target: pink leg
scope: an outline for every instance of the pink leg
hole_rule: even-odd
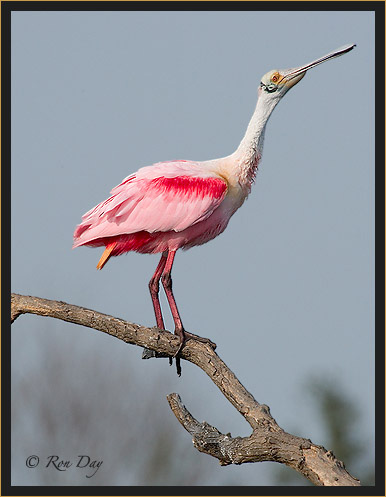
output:
[[[180,345],[175,355],[176,361],[177,373],[180,377],[181,373],[180,358],[179,359],[178,354],[182,348],[185,340],[185,334],[181,319],[175,300],[172,290],[172,285],[171,272],[174,260],[175,255],[176,251],[168,251],[167,257],[162,276],[162,282],[167,298],[174,321],[175,325],[175,334],[179,336],[180,340]]]
[[[149,288],[152,300],[154,310],[155,314],[157,327],[164,330],[165,328],[160,304],[159,299],[159,282],[165,266],[167,258],[167,252],[164,252],[162,255],[158,265],[149,283]],[[168,356],[156,352],[146,348],[145,347],[141,357],[144,359],[148,359],[154,357],[166,357]],[[169,362],[171,366],[172,363],[172,359],[173,358],[169,357]]]
[[[153,304],[156,319],[157,327],[161,329],[165,329],[162,313],[159,300],[159,282],[165,266],[167,258],[165,253],[163,253],[154,274],[151,279],[149,283],[149,288]]]
[[[182,347],[185,340],[192,338],[207,344],[211,346],[215,350],[217,345],[207,338],[204,338],[189,332],[185,331],[181,319],[175,300],[172,290],[172,285],[171,272],[174,260],[175,255],[176,251],[170,251],[167,255],[167,259],[162,276],[162,281],[169,304],[175,324],[175,334],[179,336],[181,340],[180,346],[175,356],[179,353]]]
[[[176,251],[163,252],[161,259],[153,276],[149,283],[149,286],[151,294],[158,327],[164,330],[164,325],[158,296],[159,290],[159,280],[161,279],[167,298],[175,325],[175,333],[180,339],[180,344],[177,351],[174,356],[176,360],[177,373],[180,377],[181,373],[180,357],[178,355],[187,339],[195,339],[207,344],[213,348],[214,351],[217,345],[210,340],[185,331],[182,322],[175,300],[172,289],[172,285],[171,272]],[[169,361],[171,365],[172,358],[170,356]]]
[[[175,334],[179,336],[183,340],[184,335],[184,331],[181,319],[175,300],[172,290],[172,285],[171,272],[174,260],[175,255],[176,251],[169,251],[167,255],[167,259],[162,276],[162,281],[169,304],[172,315],[174,320],[175,326]]]

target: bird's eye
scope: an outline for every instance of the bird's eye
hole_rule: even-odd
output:
[[[278,73],[274,73],[271,77],[271,81],[274,83],[277,83],[279,79],[279,75]]]

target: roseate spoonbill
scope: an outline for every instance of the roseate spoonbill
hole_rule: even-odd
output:
[[[86,213],[74,233],[74,247],[85,245],[94,247],[106,246],[96,267],[102,269],[111,256],[117,256],[129,251],[144,253],[162,253],[160,261],[149,283],[149,287],[158,328],[165,329],[159,299],[159,282],[162,282],[175,324],[175,333],[180,339],[180,344],[175,354],[178,376],[181,372],[179,353],[186,339],[193,338],[206,342],[215,348],[211,341],[185,331],[173,294],[171,272],[176,252],[180,248],[185,249],[205,243],[224,231],[231,217],[244,202],[250,192],[263,151],[263,142],[266,124],[273,110],[286,92],[303,78],[307,70],[323,62],[348,52],[354,48],[355,44],[348,44],[304,66],[285,70],[272,70],[262,77],[258,90],[258,101],[244,137],[234,153],[226,157],[202,162],[179,160],[158,163],[142,168],[127,177],[111,191],[111,196]]]

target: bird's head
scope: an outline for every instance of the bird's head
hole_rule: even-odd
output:
[[[316,60],[301,67],[283,70],[271,70],[262,77],[258,92],[260,97],[269,100],[278,100],[283,97],[286,92],[303,78],[306,73],[306,71],[326,61],[344,54],[348,52],[354,48],[355,44],[348,44]]]

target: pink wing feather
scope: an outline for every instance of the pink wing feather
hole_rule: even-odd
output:
[[[194,162],[181,161],[159,163],[141,169],[136,173],[125,178],[122,183],[113,189],[109,198],[86,213],[82,218],[82,222],[77,228],[74,234],[74,247],[90,243],[97,239],[145,231],[150,233],[172,231],[179,232],[209,217],[220,204],[226,195],[227,189],[227,183],[223,179]]]

